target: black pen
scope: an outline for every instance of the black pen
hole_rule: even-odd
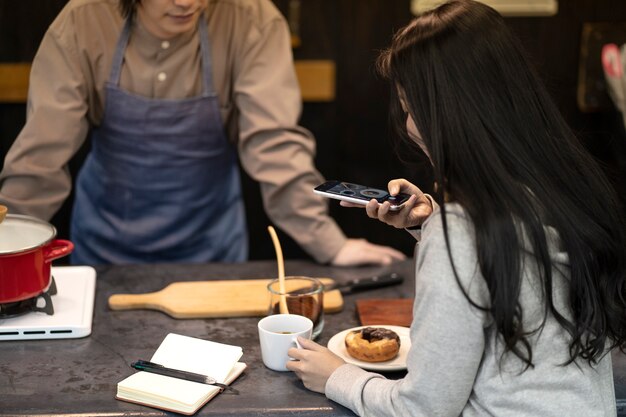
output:
[[[213,378],[209,376],[186,371],[169,368],[159,364],[148,361],[139,360],[130,364],[131,367],[139,370],[190,381],[211,385],[217,386],[220,388],[220,392],[227,390],[232,391],[234,394],[239,392],[225,384],[219,383]]]

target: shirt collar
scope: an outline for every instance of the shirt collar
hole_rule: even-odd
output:
[[[195,39],[198,33],[197,25],[193,30],[176,36],[167,40],[161,39],[153,35],[135,18],[133,24],[133,28],[130,41],[135,43],[134,47],[140,54],[146,58],[153,58],[158,54],[165,56],[169,55]]]

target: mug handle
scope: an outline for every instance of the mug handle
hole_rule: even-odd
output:
[[[74,245],[71,241],[62,239],[54,239],[47,245],[43,249],[44,262],[50,262],[54,260],[70,254],[74,250]]]
[[[297,336],[292,339],[292,343],[294,344],[297,349],[303,349],[299,342],[298,343],[297,337],[299,336]],[[294,361],[295,359],[291,357],[289,357],[290,362],[291,361]]]
[[[295,343],[297,349],[303,349],[301,345],[300,344],[297,339],[298,339],[298,336],[297,336],[293,339],[293,343]]]

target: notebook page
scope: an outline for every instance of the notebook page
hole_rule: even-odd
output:
[[[207,398],[214,395],[219,391],[218,387],[169,377],[146,372],[137,372],[119,383],[118,386],[118,394],[122,394],[124,398],[142,402],[147,402],[154,405],[163,406],[185,409],[194,409]]]
[[[234,366],[241,357],[243,353],[241,347],[214,342],[176,334],[170,332],[166,337],[152,357],[151,361],[171,368],[183,370],[210,376],[214,378],[219,382],[224,382]]]

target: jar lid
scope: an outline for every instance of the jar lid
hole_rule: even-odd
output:
[[[48,243],[56,236],[56,230],[53,225],[33,217],[22,215],[8,214],[2,223],[0,223],[0,255],[12,254],[35,249]]]

